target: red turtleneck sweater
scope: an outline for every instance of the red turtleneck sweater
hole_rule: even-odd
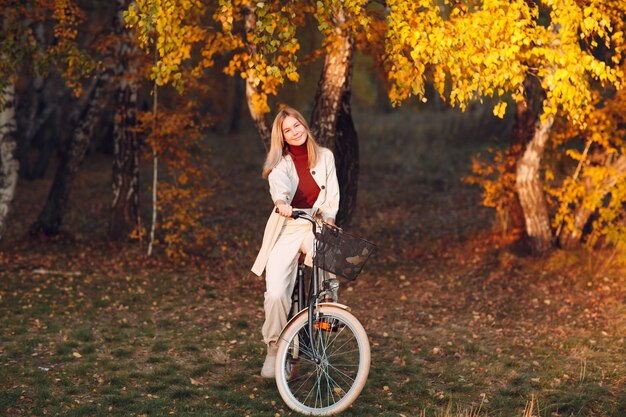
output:
[[[298,186],[291,205],[295,208],[312,208],[315,201],[317,200],[320,190],[311,173],[308,164],[307,142],[300,146],[290,146],[289,151],[294,162],[299,179]]]

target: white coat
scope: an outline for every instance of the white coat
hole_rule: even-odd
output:
[[[315,181],[320,188],[320,192],[311,210],[312,215],[320,217],[325,221],[329,218],[335,218],[339,207],[339,200],[340,196],[333,153],[328,148],[319,147],[318,157],[315,166],[310,170]],[[296,192],[299,180],[295,165],[290,155],[286,154],[268,176],[270,191],[273,202],[282,200],[290,204]],[[273,208],[265,228],[262,245],[251,271],[257,275],[261,276],[267,264],[269,255],[277,240],[286,218],[275,212]]]

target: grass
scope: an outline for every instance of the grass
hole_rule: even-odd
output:
[[[500,247],[490,232],[492,213],[481,207],[478,191],[457,180],[467,172],[470,156],[490,142],[499,143],[510,127],[479,112],[460,115],[450,112],[423,115],[398,112],[385,115],[362,115],[356,121],[362,144],[360,204],[353,232],[375,241],[382,250],[354,283],[343,282],[340,295],[366,327],[372,348],[372,366],[366,387],[356,403],[343,416],[498,417],[623,416],[626,409],[626,319],[624,270],[615,264],[598,272],[599,262],[585,252],[555,253],[543,259],[530,258],[514,248]],[[146,259],[139,245],[115,246],[104,241],[104,227],[84,230],[91,217],[79,217],[89,211],[83,204],[103,209],[89,216],[105,217],[107,204],[85,199],[99,189],[104,196],[108,190],[107,159],[96,156],[76,184],[66,229],[74,238],[51,241],[21,240],[18,226],[0,254],[0,414],[10,416],[294,416],[283,404],[273,382],[258,377],[264,354],[261,338],[263,280],[249,273],[271,204],[257,172],[263,157],[257,146],[246,146],[255,137],[249,132],[232,138],[210,136],[216,149],[212,162],[224,180],[209,211],[218,239],[205,258],[180,267],[160,258]],[[35,194],[47,188],[40,183],[24,183],[17,210],[23,214],[24,231],[34,209]],[[64,272],[80,272],[80,276],[32,272],[37,268]],[[238,158],[248,162],[237,165],[231,163]]]

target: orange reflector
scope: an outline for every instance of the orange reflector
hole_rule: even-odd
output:
[[[326,322],[317,322],[317,328],[319,329],[328,331],[332,329],[332,327],[330,323]]]

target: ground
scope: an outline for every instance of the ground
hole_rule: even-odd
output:
[[[355,282],[343,281],[339,297],[365,326],[372,348],[372,365],[367,385],[356,403],[343,416],[626,416],[626,276],[613,251],[556,251],[540,259],[501,242],[492,225],[493,212],[480,206],[480,191],[463,183],[471,155],[491,141],[497,145],[509,128],[480,114],[461,115],[450,112],[418,115],[408,111],[356,117],[362,157],[358,212],[349,231],[377,243],[379,251]],[[10,416],[52,415],[75,416],[294,416],[284,405],[273,382],[258,376],[265,352],[260,334],[264,280],[249,272],[272,204],[259,171],[264,155],[259,141],[250,130],[234,136],[211,134],[207,138],[213,153],[206,158],[220,180],[205,216],[214,233],[213,241],[183,264],[170,262],[160,254],[147,258],[145,243],[115,244],[105,241],[110,179],[109,157],[90,154],[74,187],[64,234],[57,239],[31,239],[24,233],[42,206],[51,179],[20,183],[10,233],[2,243],[0,257],[0,414]]]

